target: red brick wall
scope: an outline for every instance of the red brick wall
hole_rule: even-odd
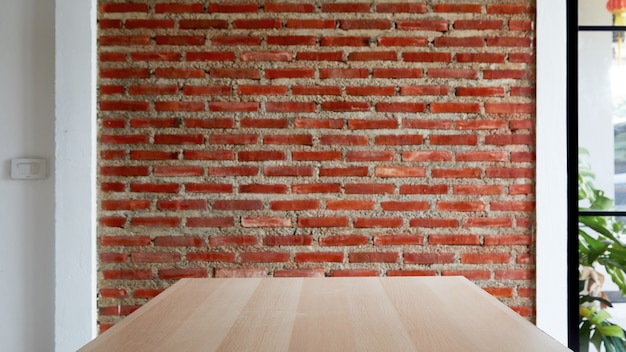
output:
[[[464,275],[531,320],[534,314],[534,26],[533,2],[472,1],[380,2],[230,2],[137,0],[133,2],[99,1],[99,253],[100,323],[106,328],[181,277],[397,275]]]

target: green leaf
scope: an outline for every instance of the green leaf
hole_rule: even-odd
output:
[[[612,336],[617,337],[621,339],[625,339],[624,331],[623,329],[616,325],[605,325],[603,326],[596,326],[596,330],[605,336]]]

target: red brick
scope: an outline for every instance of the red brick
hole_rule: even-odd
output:
[[[151,40],[151,36],[106,36],[100,35],[98,41],[100,46],[129,46],[129,47],[149,45]]]
[[[256,246],[259,242],[257,236],[247,236],[227,235],[224,236],[211,236],[209,239],[209,245],[212,246]]]
[[[436,205],[437,210],[444,211],[458,211],[462,212],[479,211],[483,211],[486,209],[486,205],[482,202],[470,202],[460,201],[456,202],[452,201],[438,201]]]
[[[321,12],[332,12],[349,13],[370,12],[370,3],[349,3],[323,3],[321,7]]]
[[[374,184],[361,183],[357,184],[345,184],[345,193],[348,194],[393,194],[395,188],[394,184]]]
[[[105,111],[148,111],[150,106],[149,102],[139,101],[100,101],[99,106],[100,110]]]
[[[496,47],[530,47],[532,42],[531,43],[531,38],[525,37],[493,37],[491,38],[487,38],[487,46]]]
[[[265,69],[265,77],[269,79],[290,78],[313,78],[316,70],[309,68],[285,68],[281,69]]]
[[[375,202],[367,200],[328,200],[327,202],[326,209],[331,210],[373,210],[375,206]]]
[[[513,185],[509,185],[509,194],[533,194],[534,192],[534,186],[531,184],[515,184]]]
[[[480,280],[489,280],[491,277],[491,272],[487,270],[460,270],[456,271],[450,270],[445,270],[440,274],[443,276],[463,276],[469,280],[477,281]]]
[[[456,160],[459,161],[506,161],[507,156],[505,151],[471,151],[469,152],[456,152]]]
[[[129,68],[111,69],[107,69],[101,68],[99,74],[101,79],[102,78],[147,78],[151,75],[148,69],[140,68]]]
[[[433,130],[442,129],[444,130],[452,128],[452,121],[448,120],[433,120],[411,119],[403,119],[402,127],[406,128],[417,129],[426,129]]]
[[[131,261],[135,263],[167,263],[176,262],[180,261],[181,257],[180,253],[174,252],[133,252],[131,255]]]
[[[439,68],[429,68],[427,73],[428,77],[435,78],[448,78],[471,79],[477,79],[478,75],[476,70],[472,69],[461,69]]]
[[[338,101],[326,101],[321,104],[321,109],[325,111],[346,112],[353,112],[370,111],[370,104],[367,102],[360,102]]]
[[[255,144],[258,142],[258,136],[254,134],[211,134],[209,137],[209,144],[230,144],[234,145]]]
[[[442,4],[433,4],[433,12],[452,13],[481,13],[483,7],[479,4],[463,4],[447,3]]]
[[[458,227],[458,219],[429,218],[416,218],[409,221],[409,225],[412,227],[438,228],[451,228]]]
[[[145,246],[150,245],[151,241],[150,236],[103,236],[99,239],[102,246]]]
[[[175,21],[171,19],[127,19],[125,22],[125,27],[128,29],[146,28],[151,29],[170,29],[174,28]]]
[[[535,113],[535,107],[533,103],[485,103],[485,112],[493,114],[531,114]]]
[[[290,258],[290,254],[285,252],[245,252],[240,254],[240,258],[242,263],[251,262],[256,263],[279,262],[287,262]]]
[[[531,201],[491,201],[490,204],[490,210],[493,211],[534,211],[535,207],[535,202]]]
[[[402,155],[402,161],[413,162],[438,161],[452,161],[452,153],[448,151],[416,151],[412,152],[404,152]]]
[[[424,241],[424,237],[421,235],[378,235],[374,237],[374,245],[380,246],[395,245],[421,245]]]
[[[461,263],[468,264],[487,264],[504,263],[508,263],[510,259],[510,253],[462,253],[461,256]]]
[[[266,41],[266,45],[276,45],[280,46],[293,45],[300,45],[298,46],[307,45],[312,46],[316,45],[317,41],[317,36],[267,36]]]
[[[102,210],[134,210],[149,209],[151,204],[151,200],[102,200],[101,205]]]
[[[356,51],[348,54],[348,60],[351,61],[397,61],[397,53],[394,51]]]
[[[404,253],[404,262],[407,264],[426,264],[424,265],[439,264],[454,263],[455,259],[455,253],[427,253]]]
[[[234,29],[276,29],[282,27],[282,21],[279,19],[236,19],[232,21],[232,25]]]
[[[407,62],[451,62],[452,58],[452,54],[448,52],[404,52],[402,55],[403,60]]]
[[[399,255],[395,252],[357,252],[353,253],[349,253],[348,257],[350,263],[393,263],[397,262]]]
[[[478,145],[478,137],[475,135],[430,135],[429,140],[431,145]]]
[[[369,243],[369,237],[362,235],[336,235],[334,236],[322,237],[319,241],[321,246],[353,246],[364,245]]]
[[[518,4],[498,4],[496,5],[487,5],[486,8],[488,14],[523,14],[534,13],[534,9],[532,5]]]
[[[483,70],[483,78],[486,79],[523,79],[525,75],[525,70]]]
[[[349,162],[377,161],[390,161],[394,160],[395,156],[393,151],[349,151],[346,155],[346,161]]]
[[[424,95],[433,95],[435,96],[440,95],[444,96],[449,94],[450,90],[450,87],[441,85],[424,85],[420,86],[404,86],[400,87],[400,95],[411,95],[415,96]]]
[[[534,129],[534,121],[530,119],[525,119],[521,120],[514,120],[509,122],[509,127],[512,131],[521,130],[530,130]]]
[[[369,73],[367,69],[359,68],[319,68],[319,74],[321,79],[336,78],[369,78]]]
[[[470,96],[491,97],[505,97],[505,87],[457,87],[456,90],[456,96]]]
[[[282,119],[258,118],[260,119],[254,118],[242,118],[240,121],[241,128],[288,128],[288,119]]]
[[[103,3],[98,6],[101,13],[119,13],[140,12],[148,12],[150,7],[146,4],[138,3]]]
[[[203,227],[201,228],[207,227],[211,228],[216,227],[229,227],[234,225],[234,221],[233,217],[190,217],[192,218],[187,218],[185,226],[190,227]]]
[[[341,160],[343,154],[339,151],[304,151],[300,152],[296,151],[292,151],[292,160],[297,161],[324,161],[337,160]]]
[[[341,95],[341,88],[338,86],[292,86],[291,90],[293,95]]]
[[[504,298],[512,298],[513,296],[513,288],[507,287],[486,287],[488,288],[483,288],[486,292],[495,297]]]
[[[393,277],[394,276],[436,276],[437,272],[434,270],[388,270],[387,272],[387,276]]]
[[[295,269],[293,270],[278,270],[274,271],[274,277],[325,277],[325,269]]]
[[[123,177],[142,176],[149,176],[149,168],[146,166],[102,166],[100,169],[100,176],[119,176]]]
[[[168,144],[183,145],[204,144],[204,135],[200,134],[158,134],[154,136],[154,144]]]
[[[216,278],[259,278],[268,276],[267,270],[261,269],[242,269],[220,268],[216,268],[214,276]]]
[[[163,289],[139,288],[141,289],[135,289],[133,292],[133,297],[136,298],[146,298],[148,299],[156,297],[159,294],[165,290]]]
[[[139,144],[148,143],[149,139],[149,136],[145,134],[139,134],[137,135],[101,135],[100,140],[101,144]]]
[[[455,30],[501,30],[503,27],[503,20],[454,20],[453,26]]]
[[[414,134],[407,134],[405,135],[379,135],[374,138],[374,144],[379,145],[419,145],[423,144],[423,136]]]
[[[477,168],[462,168],[460,169],[435,169],[431,171],[431,176],[434,178],[478,178],[482,177],[482,171]]]
[[[380,30],[391,29],[391,21],[387,19],[343,19],[339,21],[339,28],[345,30],[364,29],[369,30],[376,29]]]
[[[158,101],[154,103],[155,105],[155,110],[160,111],[178,111],[197,112],[204,111],[205,107],[204,102],[196,101]]]
[[[223,184],[201,183],[186,183],[185,188],[186,192],[195,193],[232,193],[234,187],[230,184]]]
[[[493,236],[485,236],[485,246],[490,246],[523,245],[530,245],[533,241],[532,235],[495,235]]]
[[[239,186],[239,193],[252,193],[273,194],[285,194],[287,191],[287,186],[283,184],[245,184]]]
[[[178,184],[172,183],[130,183],[130,191],[133,192],[159,193],[178,193],[180,188]]]
[[[204,171],[203,167],[199,166],[162,166],[158,165],[153,167],[153,175],[156,176],[172,177],[179,176],[200,176],[204,175]]]
[[[270,201],[270,209],[278,211],[288,211],[309,210],[315,210],[319,208],[319,201],[315,200],[286,200],[282,201],[276,200],[278,201]]]
[[[265,166],[263,173],[266,176],[271,176],[276,177],[280,176],[287,177],[294,177],[313,176],[313,168],[309,166]]]
[[[456,121],[456,130],[482,130],[497,129],[501,129],[506,128],[506,121],[492,120],[473,120],[469,121]]]
[[[173,62],[180,61],[181,54],[176,52],[136,52],[131,54],[131,60],[137,62]]]
[[[295,261],[298,262],[343,262],[344,255],[343,252],[299,252],[295,254]]]
[[[420,68],[375,68],[373,71],[373,77],[376,78],[421,78],[424,71]],[[395,92],[395,86],[390,88],[394,88]]]
[[[533,178],[535,173],[534,169],[530,168],[486,168],[486,176],[492,178],[529,178],[529,179]]]
[[[154,73],[155,77],[164,78],[204,78],[205,74],[204,70],[200,69],[192,68],[155,68]]]
[[[258,111],[259,107],[259,103],[255,102],[209,102],[209,110],[215,112],[254,112]]]
[[[266,112],[274,113],[293,112],[315,112],[316,107],[314,102],[265,102],[265,108]]]
[[[530,280],[534,279],[535,275],[534,271],[530,270],[495,270],[495,276],[496,280]]]
[[[380,276],[380,271],[372,269],[343,269],[341,270],[332,270],[330,274],[331,277],[361,277],[376,276]]]
[[[456,58],[457,62],[462,63],[470,62],[485,63],[504,63],[505,59],[505,54],[495,53],[457,53]]]
[[[123,183],[113,182],[102,182],[101,185],[100,183],[102,192],[122,192],[126,189]]]
[[[207,269],[203,268],[173,268],[169,269],[158,269],[158,277],[164,280],[175,280],[185,278],[204,278],[208,277]]]
[[[380,3],[376,4],[376,12],[381,13],[426,13],[427,9],[425,2],[391,2],[389,3]]]
[[[356,218],[354,221],[354,228],[395,228],[403,226],[403,218]]]
[[[419,102],[395,102],[391,103],[387,102],[380,102],[375,105],[377,112],[400,112],[411,113],[424,112],[426,109],[426,104]]]
[[[122,21],[119,19],[99,19],[98,22],[98,28],[101,29],[121,29],[122,27]]]
[[[343,52],[339,51],[335,52],[322,52],[316,51],[318,52],[298,52],[296,55],[296,60],[301,61],[343,61],[343,56],[344,56]]]
[[[122,263],[126,262],[127,258],[127,254],[123,253],[101,253],[100,257],[100,261],[103,263]]]
[[[208,9],[208,13],[254,13],[258,12],[258,5],[255,3],[210,3]]]
[[[433,43],[435,47],[482,47],[486,44],[483,37],[439,37],[434,39]]]
[[[157,45],[165,45],[188,46],[197,46],[204,45],[206,41],[206,36],[194,36],[188,35],[190,36],[177,35],[179,36],[156,36],[155,41]]]
[[[175,227],[180,225],[181,221],[179,218],[173,217],[135,217],[131,219],[131,224],[134,226],[159,227]]]
[[[424,47],[428,45],[428,38],[424,37],[398,37],[385,36],[378,37],[378,47],[393,46],[420,47]]]
[[[120,288],[103,288],[101,289],[100,290],[100,295],[105,298],[124,298],[128,296],[127,293],[126,289]]]
[[[228,20],[212,19],[179,19],[179,28],[182,29],[228,29]],[[155,6],[159,6],[158,4]]]
[[[256,176],[258,173],[258,167],[254,166],[234,166],[230,167],[209,167],[207,174],[210,176]]]
[[[453,185],[453,193],[463,195],[477,194],[484,195],[498,195],[503,193],[503,185]]]
[[[339,46],[343,47],[350,46],[369,46],[369,37],[342,36],[340,37],[321,37],[320,44],[322,47],[327,46]]]
[[[234,154],[232,150],[219,150],[215,151],[205,150],[192,151],[188,150],[184,152],[184,159],[187,160],[234,160]]]
[[[463,227],[512,227],[513,223],[512,218],[503,217],[505,218],[469,218],[463,220]]]
[[[178,85],[133,85],[128,88],[128,93],[131,95],[172,95],[178,92]]]
[[[292,227],[292,222],[290,218],[268,217],[258,217],[254,218],[250,217],[241,217],[241,225],[244,227]]]
[[[258,69],[246,68],[211,68],[209,72],[210,76],[214,78],[222,78],[245,79],[253,79],[257,80],[261,77]]]
[[[308,246],[312,245],[313,241],[313,236],[309,235],[288,235],[284,236],[272,235],[268,235],[263,238],[263,245],[268,246]]]
[[[529,20],[518,20],[510,19],[508,23],[510,32],[511,31],[531,31],[533,28],[533,22]]]
[[[478,245],[480,242],[478,235],[447,235],[430,235],[428,238],[428,243],[434,245]]]
[[[336,25],[335,20],[329,19],[288,19],[286,22],[286,28],[305,29],[334,29]]]
[[[279,2],[281,3],[274,2],[269,3],[265,3],[264,8],[264,12],[276,12],[283,13],[287,12],[302,13],[310,13],[315,11],[315,5],[308,3],[297,3]]]
[[[285,160],[286,156],[284,152],[280,151],[241,151],[237,153],[239,161],[258,161],[279,160]]]
[[[100,85],[99,90],[101,95],[109,95],[120,94],[124,94],[125,90],[124,86],[116,85]]]
[[[357,96],[391,96],[395,95],[395,86],[349,86],[345,88],[348,95]]]
[[[235,123],[233,118],[186,118],[184,121],[184,126],[190,128],[220,129],[225,128],[234,128]],[[177,127],[175,126],[169,126],[172,127]]]
[[[348,227],[348,218],[344,217],[299,217],[298,220],[298,227],[308,228],[312,227],[316,228],[325,227]]]
[[[434,31],[444,32],[448,31],[448,22],[445,20],[433,19],[435,20],[396,20],[396,28],[399,30],[411,30]]]
[[[513,96],[529,97],[533,97],[536,95],[536,91],[535,87],[511,87],[510,90],[510,95]]]
[[[126,270],[102,270],[104,280],[151,280],[153,277],[152,270],[148,269],[142,269],[144,270],[136,269],[130,269]]]
[[[350,146],[359,145],[368,145],[368,136],[350,135],[322,135],[320,138],[320,144],[325,145],[352,145]]]
[[[343,168],[320,168],[319,173],[319,177],[332,177],[341,176],[345,177],[350,176],[354,176],[359,177],[368,176],[369,172],[367,167],[349,167]]]
[[[398,128],[398,123],[396,119],[364,119],[360,120],[350,119],[348,122],[348,129],[352,130],[373,129],[394,129]]]
[[[530,64],[534,63],[534,58],[533,54],[521,53],[510,53],[509,56],[509,62],[514,63],[525,63]],[[532,77],[532,73],[528,73],[531,77]]]
[[[263,200],[243,200],[237,199],[239,200],[216,200],[212,202],[212,208],[215,210],[259,210],[263,209]]]
[[[441,103],[430,103],[430,111],[433,113],[480,113],[480,103],[457,103],[449,102]]]
[[[201,237],[189,236],[159,236],[154,238],[154,246],[175,247],[199,247],[203,246],[205,242]]]
[[[385,201],[381,202],[381,206],[382,210],[387,211],[422,211],[429,210],[430,206],[429,202],[425,201]]]
[[[292,56],[291,52],[287,51],[257,51],[255,52],[242,52],[240,55],[240,60],[243,62],[273,61],[292,61]]]
[[[407,177],[426,177],[426,169],[422,167],[382,167],[378,166],[380,167],[375,167],[374,175],[378,177],[386,178]]]
[[[234,52],[218,51],[214,51],[212,52],[187,52],[185,55],[185,60],[188,61],[235,61],[235,56]]]
[[[210,38],[212,46],[259,46],[261,43],[261,38],[257,36],[214,36]]]
[[[199,3],[189,3],[185,4],[177,3],[164,3],[160,4],[155,4],[155,13],[203,13],[203,4]]]

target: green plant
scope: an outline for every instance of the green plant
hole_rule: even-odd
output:
[[[600,351],[602,344],[607,351],[626,352],[626,338],[624,329],[609,321],[610,315],[604,308],[613,306],[601,292],[602,276],[594,270],[598,265],[603,266],[612,279],[618,286],[622,295],[626,295],[626,245],[619,239],[624,233],[624,225],[613,216],[580,215],[578,219],[579,275],[579,317],[580,351],[587,352],[591,343]],[[579,149],[578,172],[578,194],[579,208],[581,212],[590,211],[612,210],[614,205],[613,200],[605,196],[603,191],[596,189],[593,183],[595,176],[585,158],[589,155],[585,149]]]

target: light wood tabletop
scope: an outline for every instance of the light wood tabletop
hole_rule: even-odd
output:
[[[182,279],[107,331],[78,351],[341,351],[533,351],[570,351],[565,347],[481,289],[463,277],[362,277],[358,278],[298,278]]]

